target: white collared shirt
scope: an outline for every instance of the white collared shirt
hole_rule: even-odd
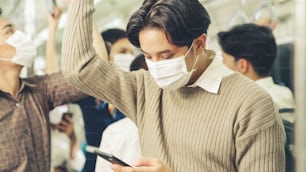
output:
[[[255,81],[258,85],[265,89],[271,96],[273,100],[278,106],[279,109],[290,108],[294,109],[295,108],[294,97],[293,99],[293,94],[290,89],[284,86],[278,85],[274,83],[272,77],[266,77]]]
[[[215,52],[210,50],[206,50],[207,55],[214,60],[211,63],[205,70],[201,75],[196,82],[189,86],[187,87],[194,87],[198,86],[211,93],[217,94],[221,84],[222,78],[229,75],[233,73],[233,71],[229,69],[222,63],[221,58],[216,56]]]

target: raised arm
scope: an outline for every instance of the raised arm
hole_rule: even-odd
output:
[[[57,52],[56,45],[56,35],[58,27],[58,25],[62,12],[62,11],[59,7],[55,7],[54,10],[54,15],[50,15],[52,14],[48,13],[48,38],[46,44],[46,53],[45,51],[46,66],[45,70],[46,74],[50,74],[58,71],[59,69]]]
[[[118,68],[102,59],[107,59],[106,51],[102,58],[96,52],[93,46],[92,27],[93,27],[92,16],[94,11],[93,0],[73,0],[69,6],[68,19],[64,32],[62,52],[62,70],[67,80],[72,83],[82,91],[97,98],[111,103],[116,107],[118,107],[125,115],[136,115],[137,94],[141,93],[136,88],[143,88],[142,73],[137,72],[131,73],[127,73],[122,71]]]
[[[104,61],[108,61],[108,56],[104,41],[95,23],[93,25],[93,46],[96,51],[96,52]]]

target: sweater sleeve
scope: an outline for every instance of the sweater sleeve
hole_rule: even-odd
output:
[[[246,104],[249,104],[240,109],[240,113],[244,114],[235,127],[236,131],[235,133],[236,137],[236,165],[239,172],[257,172],[261,171],[270,172],[285,172],[285,134],[283,125],[280,117],[274,105],[269,96],[253,96],[252,100],[248,100]]]
[[[96,53],[92,45],[93,40],[92,35],[92,15],[94,11],[93,0],[73,0],[70,5],[68,15],[69,19],[65,28],[63,39],[62,56],[62,69],[66,79],[82,91],[90,95],[111,103],[127,116],[135,120],[133,115],[136,115],[137,81],[137,75],[141,75],[141,72],[135,72],[131,73],[122,71],[115,66],[107,62],[103,61],[101,57]],[[138,88],[142,86],[138,84]]]

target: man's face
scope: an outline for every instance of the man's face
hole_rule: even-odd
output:
[[[150,28],[142,30],[139,34],[139,40],[141,49],[145,56],[145,58],[149,59],[154,62],[170,59],[181,57],[183,55],[185,55],[189,48],[188,46],[178,47],[170,43],[167,38],[165,32],[159,29],[155,28]],[[187,58],[192,55],[192,51],[190,51],[185,58],[188,71],[191,70],[192,66],[194,63],[194,57],[192,61],[190,58]]]
[[[222,50],[223,63],[230,69],[234,71],[238,71],[237,62],[236,62],[234,57],[232,55],[228,54],[223,51]]]
[[[114,60],[114,55],[119,54],[134,54],[134,49],[135,49],[133,45],[129,42],[128,38],[122,38],[117,41],[112,45],[111,46],[110,57],[110,61],[113,62]]]
[[[15,32],[15,28],[14,25],[13,25],[6,20],[2,17],[0,17],[0,42],[3,43]]]

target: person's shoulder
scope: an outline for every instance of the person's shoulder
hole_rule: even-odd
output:
[[[277,90],[281,90],[283,92],[288,92],[292,93],[292,92],[288,87],[284,85],[275,84],[273,85]]]
[[[247,77],[237,72],[234,72],[234,73],[225,77],[222,82],[222,87],[227,91],[229,91],[237,95],[235,96],[238,97],[244,98],[248,97],[251,99],[256,99],[265,98],[269,99],[270,96],[268,92],[260,86],[254,81]]]
[[[134,125],[133,121],[126,117],[109,125],[104,131],[106,133],[110,132],[111,133],[115,133],[122,132],[120,133],[129,132],[136,129],[137,131],[137,128],[135,124]]]
[[[262,88],[255,83],[256,82],[247,77],[237,72],[235,72],[231,74],[224,77],[224,79],[222,80],[224,83],[228,83],[233,86],[238,87],[236,86],[248,89],[255,87],[253,88]]]

